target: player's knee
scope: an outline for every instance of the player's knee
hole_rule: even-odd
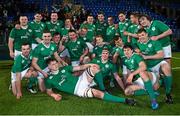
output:
[[[167,63],[165,63],[161,65],[161,69],[162,71],[165,75],[169,75],[171,73],[170,70],[171,70],[169,64]]]
[[[94,65],[90,67],[90,69],[94,75],[100,71],[100,67],[98,65],[94,64]]]
[[[130,87],[127,87],[124,92],[125,92],[125,95],[130,96],[128,95],[133,95],[134,92],[133,91]]]
[[[145,81],[147,81],[149,79],[148,76],[147,72],[145,71],[141,72],[139,74],[141,78]]]
[[[97,98],[101,98],[102,100],[104,93],[98,90],[94,89],[92,89],[93,96]]]

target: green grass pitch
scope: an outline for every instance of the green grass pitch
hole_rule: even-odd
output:
[[[61,92],[60,93],[63,97],[62,101],[57,102],[45,94],[43,93],[38,92],[37,94],[31,94],[27,92],[26,87],[25,85],[26,81],[23,81],[23,96],[21,100],[16,100],[16,99],[12,94],[12,92],[8,90],[8,87],[10,83],[10,73],[12,62],[13,61],[0,61],[0,115],[6,114],[11,115],[11,114],[22,115],[56,115],[60,114],[63,115],[67,114],[74,115],[74,114],[79,115],[117,115],[134,114],[139,115],[137,114],[146,115],[156,115],[169,114],[167,115],[174,114],[180,114],[180,77],[180,53],[174,53],[173,55],[172,64],[173,70],[172,68],[173,76],[173,92],[174,104],[170,105],[167,105],[164,101],[165,97],[164,90],[161,86],[160,91],[160,96],[158,96],[158,101],[160,106],[158,110],[153,111],[150,107],[150,102],[148,96],[132,96],[133,99],[134,97],[137,101],[137,105],[132,107],[125,104],[115,103],[113,103],[96,99],[91,99],[81,98],[71,95],[66,94]],[[114,95],[121,96],[125,97],[122,92],[119,88],[114,89],[113,87],[112,92]]]

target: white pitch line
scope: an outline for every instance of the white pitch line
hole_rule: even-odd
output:
[[[180,69],[180,67],[175,67],[173,68],[171,69],[173,70]]]
[[[171,57],[174,59],[179,59],[180,61],[180,58],[178,57]]]

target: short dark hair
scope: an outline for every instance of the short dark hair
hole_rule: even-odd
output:
[[[131,12],[130,15],[134,15],[132,16],[139,18],[140,14],[137,12]]]
[[[41,14],[41,15],[43,14],[39,11],[37,11],[36,10],[35,15],[37,14]]]
[[[99,11],[97,15],[101,15],[99,14],[105,15],[103,11]]]
[[[73,32],[76,33],[76,31],[72,29],[71,29],[67,32],[69,33]]]
[[[132,50],[133,50],[133,47],[129,44],[125,44],[123,48],[123,50],[129,48]]]
[[[46,29],[46,30],[43,31],[43,33],[52,33],[50,31]]]
[[[21,47],[24,46],[29,45],[31,47],[30,43],[28,42],[24,42],[21,46]]]
[[[51,62],[56,61],[57,63],[57,60],[53,58],[49,58],[46,60],[46,64],[50,64]]]
[[[120,11],[119,10],[118,15],[123,14],[125,15],[126,14],[125,11]]]
[[[53,37],[61,34],[59,32],[55,32],[53,35]]]
[[[138,34],[143,32],[147,33],[145,29],[144,28],[140,28],[137,33]]]
[[[119,38],[122,39],[119,35],[115,35],[113,39],[115,41],[117,41]]]
[[[145,14],[140,14],[139,17],[139,19],[143,17],[146,17],[148,19],[146,20],[152,21],[152,19],[149,15]]]

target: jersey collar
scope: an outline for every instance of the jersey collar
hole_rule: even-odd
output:
[[[56,75],[59,73],[59,70],[55,71],[52,71],[51,74]]]
[[[42,42],[43,45],[47,48],[51,47],[50,46],[50,43],[48,46],[46,45]]]

